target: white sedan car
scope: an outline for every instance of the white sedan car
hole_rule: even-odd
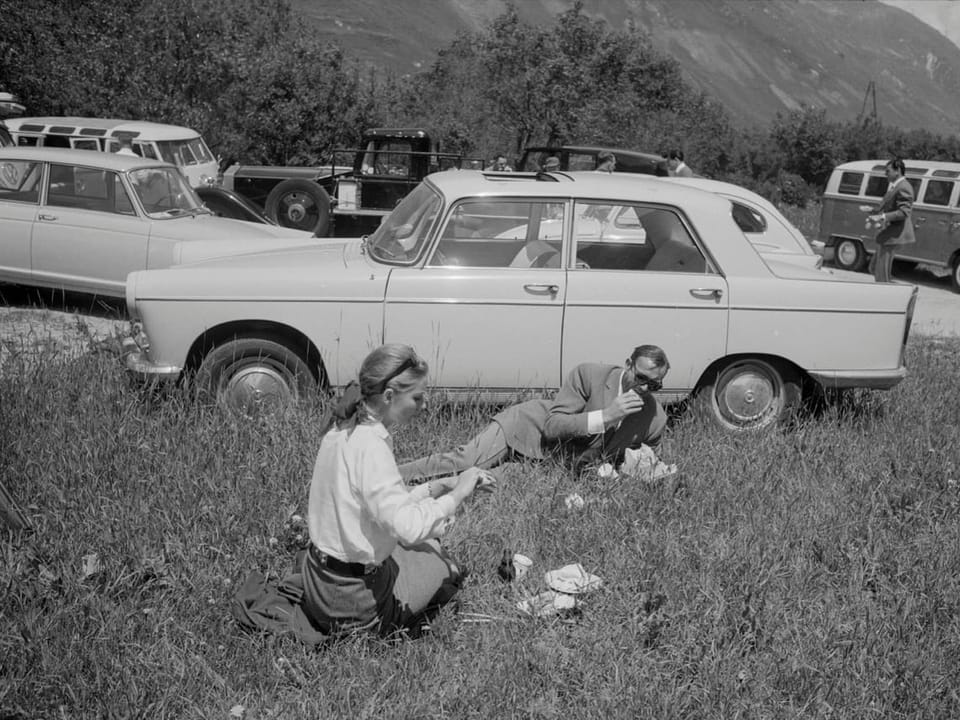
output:
[[[126,278],[131,271],[167,267],[182,260],[185,242],[196,244],[188,253],[191,258],[281,245],[314,242],[311,233],[268,225],[255,224],[215,217],[202,203],[176,166],[130,155],[58,148],[0,147],[0,281],[123,297]]]
[[[802,388],[893,387],[905,377],[904,352],[917,294],[914,287],[832,275],[814,265],[760,250],[737,223],[735,201],[717,192],[658,179],[594,173],[535,175],[453,171],[433,174],[404,199],[373,235],[362,239],[325,239],[320,245],[210,260],[164,270],[132,273],[127,284],[127,308],[145,332],[128,342],[127,368],[144,376],[180,378],[191,373],[225,403],[245,410],[263,403],[289,402],[319,386],[340,386],[353,379],[364,356],[381,342],[411,343],[431,364],[433,385],[447,396],[511,400],[520,390],[557,388],[573,366],[586,361],[620,362],[636,344],[653,343],[664,348],[672,365],[660,397],[667,402],[702,393],[720,424],[733,429],[761,428],[788,414],[800,400]]]

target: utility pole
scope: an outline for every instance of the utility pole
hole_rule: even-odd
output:
[[[876,97],[876,88],[874,80],[870,80],[865,91],[862,107],[857,119],[859,123],[865,124],[870,120],[878,124],[879,122]],[[872,99],[872,110],[869,116],[866,115],[868,104]]]

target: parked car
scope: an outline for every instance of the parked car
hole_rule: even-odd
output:
[[[189,252],[190,259],[296,243],[316,242],[309,233],[263,224],[255,224],[215,217],[205,207],[178,168],[169,164],[128,155],[55,148],[0,147],[0,281],[123,297],[127,275],[134,270],[167,267],[184,257],[186,242],[193,245]]]
[[[888,186],[884,160],[863,160],[841,164],[834,169],[823,193],[820,226],[820,238],[826,245],[826,257],[842,269],[857,271],[865,269],[876,248],[874,227],[867,227],[865,221],[868,214],[877,211]],[[936,265],[949,270],[953,289],[960,293],[960,163],[919,160],[905,160],[906,178],[912,187],[915,199],[911,215],[917,242],[897,247],[895,257],[898,261]]]
[[[199,133],[191,128],[136,120],[71,117],[18,117],[7,121],[7,126],[17,146],[67,148],[111,152],[116,152],[121,147],[119,137],[126,136],[131,140],[132,150],[139,156],[176,165],[194,187],[215,183],[218,175],[218,162]]]
[[[788,414],[799,403],[803,386],[890,388],[905,377],[904,351],[916,301],[916,288],[828,272],[760,254],[735,222],[733,201],[716,193],[659,179],[591,173],[525,175],[452,171],[429,175],[367,239],[320,239],[320,246],[221,258],[163,270],[132,273],[127,282],[127,309],[142,325],[142,335],[126,340],[128,369],[141,376],[177,379],[192,374],[224,404],[248,412],[265,405],[289,403],[319,387],[345,385],[373,345],[392,341],[412,344],[431,364],[433,385],[446,396],[508,401],[520,390],[557,388],[573,366],[584,361],[616,361],[633,345],[652,342],[664,348],[672,364],[660,397],[669,403],[700,392],[720,424],[733,429],[763,428]]]

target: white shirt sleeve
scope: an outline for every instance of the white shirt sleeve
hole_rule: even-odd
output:
[[[587,433],[593,435],[603,433],[605,429],[603,419],[603,410],[594,410],[587,413]]]
[[[373,520],[403,544],[415,544],[424,540],[441,536],[449,524],[448,518],[454,514],[456,507],[455,499],[448,495],[435,499],[419,497],[419,493],[408,489],[404,484],[391,451],[386,442],[373,442],[365,447],[356,468],[362,502]]]

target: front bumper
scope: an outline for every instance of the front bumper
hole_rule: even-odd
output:
[[[166,381],[177,381],[182,374],[183,368],[175,365],[166,365],[153,363],[149,358],[147,351],[141,347],[135,338],[127,337],[122,342],[124,362],[128,371],[144,379],[153,378]]]

